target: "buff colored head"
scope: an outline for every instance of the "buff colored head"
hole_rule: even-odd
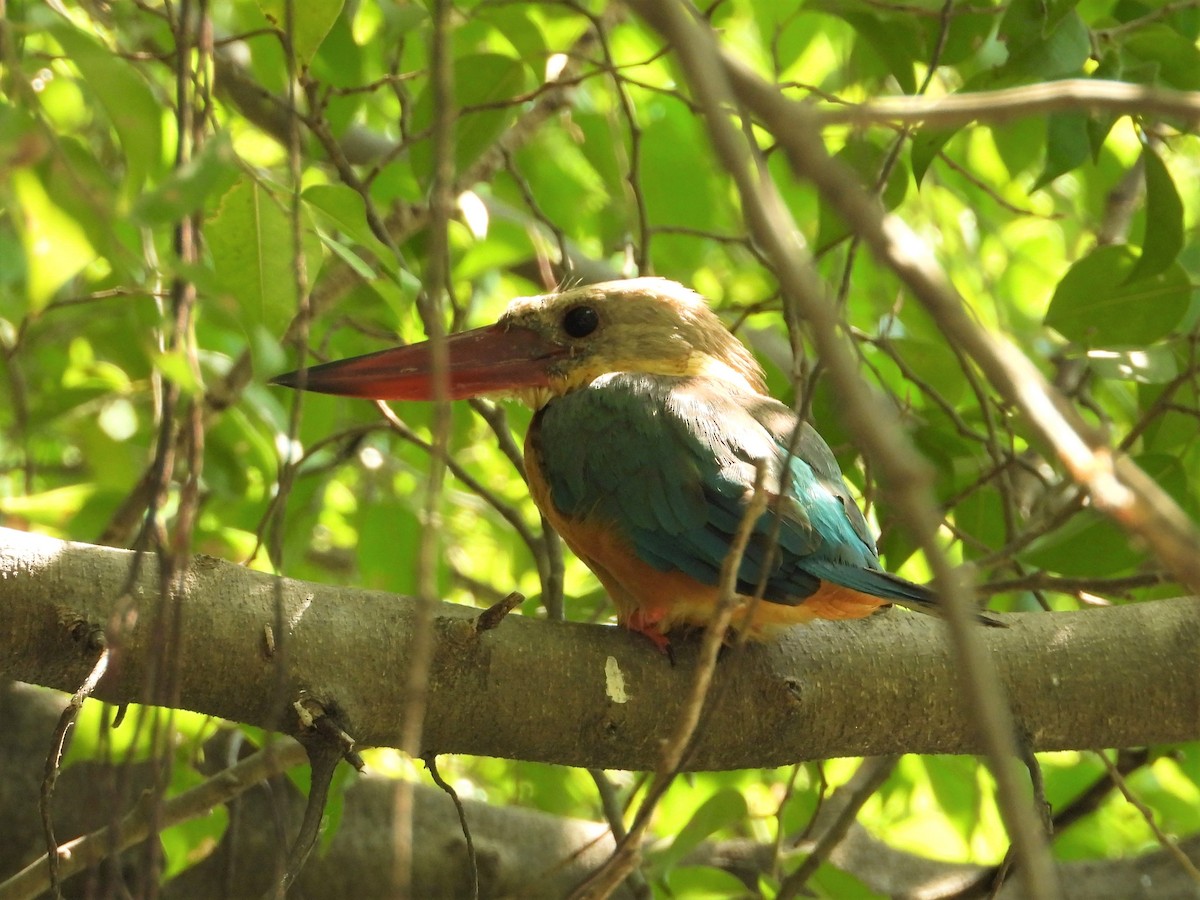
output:
[[[496,324],[447,337],[449,400],[486,395],[515,396],[537,408],[553,397],[585,386],[600,376],[615,372],[634,372],[661,375],[696,375],[728,381],[735,387],[765,393],[761,370],[752,355],[724,326],[699,295],[675,282],[659,278],[640,278],[592,285],[512,301]],[[312,367],[304,374],[303,387],[310,391],[387,400],[434,398],[433,357],[428,342]],[[301,387],[299,371],[277,377],[273,383]]]

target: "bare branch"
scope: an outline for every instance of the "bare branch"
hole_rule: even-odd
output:
[[[676,666],[622,629],[575,623],[548,623],[510,614],[497,629],[476,633],[474,609],[441,602],[436,609],[435,648],[421,753],[466,753],[598,768],[655,769],[666,737],[686,702],[699,652],[695,642],[678,641]],[[724,686],[685,766],[692,770],[767,767],[836,756],[978,752],[983,742],[960,686],[961,670],[941,623],[927,617],[895,611],[848,623],[821,622],[791,630],[720,661],[715,678]],[[303,694],[339,710],[340,720],[361,746],[398,745],[407,686],[402,675],[416,620],[416,602],[389,594],[281,579],[202,556],[194,560],[178,597],[186,621],[179,650],[179,706],[256,725],[296,727],[294,717],[281,723],[275,698],[276,662],[262,653],[263,625],[273,623],[275,586],[282,591],[289,650],[285,677],[289,700]],[[980,629],[980,636],[1035,750],[1143,745],[1197,739],[1200,727],[1200,599],[1189,598],[1066,613],[1005,616],[1011,627]],[[14,626],[0,633],[0,659],[8,676],[64,689],[74,689],[90,669],[95,657],[73,634],[73,624],[106,621],[120,597],[134,553],[0,529],[0,605]],[[150,623],[158,603],[156,559],[147,555],[134,588],[142,615],[129,631],[122,666],[102,678],[94,696],[114,703],[143,700],[145,675],[157,652]],[[626,689],[615,699],[606,692],[615,666]],[[387,679],[364,678],[364,670],[395,673]]]

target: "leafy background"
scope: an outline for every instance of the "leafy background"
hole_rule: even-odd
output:
[[[340,358],[423,337],[424,287],[446,266],[440,319],[452,329],[491,321],[510,299],[574,281],[653,273],[695,286],[763,360],[776,397],[804,400],[880,530],[885,565],[918,581],[930,573],[841,423],[838,399],[802,331],[789,333],[773,270],[747,235],[737,198],[661,37],[617,4],[456,2],[447,15],[454,103],[453,212],[437,250],[433,13],[422,3],[315,1],[294,4],[289,63],[284,2],[237,0],[212,6],[9,2],[0,45],[0,379],[0,505],[6,525],[122,547],[153,539],[299,578],[416,594],[435,412],[415,403],[396,408],[397,426],[370,404],[307,396],[293,424],[293,397],[265,382],[295,364],[298,339],[313,359]],[[952,129],[886,121],[855,128],[843,112],[892,95],[958,95],[1077,78],[1200,91],[1200,4],[1096,0],[935,2],[731,0],[704,10],[725,48],[823,114],[825,145],[930,245],[977,320],[1005,334],[1194,519],[1200,497],[1196,342],[1200,153],[1187,117],[1071,107],[988,116]],[[1151,600],[1180,593],[1162,566],[1095,509],[886,268],[877,265],[811,184],[794,179],[765,127],[755,138],[850,331],[864,376],[895,403],[913,440],[934,466],[946,549],[972,565],[994,609],[1026,611]],[[606,622],[612,611],[592,575],[545,534],[511,457],[530,414],[513,406],[455,404],[447,436],[455,469],[444,486],[435,585],[445,599],[486,606],[517,589],[525,616],[561,617]],[[800,833],[819,803],[856,773],[859,760],[825,760],[779,770],[696,774],[670,791],[656,812],[642,886],[660,896],[740,896],[748,887],[725,872],[687,865],[685,855],[704,838],[772,841]],[[1122,756],[1131,803],[1115,790],[1087,791],[1109,777],[1097,752],[1041,754],[1048,801],[1059,814],[1087,796],[1086,815],[1053,839],[1059,859],[1118,858],[1200,831],[1200,750],[1191,743]],[[973,759],[903,756],[861,808],[857,820],[888,845],[939,860],[996,864],[1007,849],[989,774]],[[441,771],[465,797],[601,821],[606,798],[634,810],[646,782],[638,776],[460,756],[441,760]],[[167,876],[196,861],[224,827],[221,816],[169,844]],[[97,744],[102,713],[93,707],[80,724],[71,759],[120,754],[121,729]],[[822,896],[870,895],[857,873],[824,863],[808,886]],[[214,42],[177,59],[182,16],[202,16]],[[367,754],[372,770],[422,779],[405,755],[384,748]],[[779,853],[753,889],[772,897],[801,855]],[[168,724],[193,749],[214,723],[177,715]],[[156,493],[154,476],[165,445],[178,448],[175,472]],[[290,70],[303,117],[293,128],[286,114]],[[181,222],[200,235],[194,256],[178,250]],[[197,781],[186,753],[171,790]],[[297,463],[280,495],[282,459]],[[180,91],[195,120],[181,127]]]

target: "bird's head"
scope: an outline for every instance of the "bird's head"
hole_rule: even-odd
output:
[[[513,300],[495,324],[447,337],[448,399],[460,399],[484,395],[516,396],[537,409],[551,398],[582,387],[607,373],[628,372],[662,375],[695,375],[721,380],[746,391],[766,393],[761,370],[751,353],[728,331],[699,295],[675,282],[658,278],[641,278],[579,287],[561,292]],[[388,400],[429,399],[434,398],[433,355],[429,341],[308,368],[302,381],[305,389],[324,393]],[[295,387],[302,386],[299,371],[275,378],[274,383]]]

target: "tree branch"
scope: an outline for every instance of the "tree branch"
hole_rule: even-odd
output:
[[[499,807],[467,799],[462,803],[480,859],[484,890],[488,896],[519,896],[528,900],[559,898],[612,851],[613,843],[605,825],[514,807]],[[347,787],[343,817],[330,846],[303,870],[296,887],[305,897],[391,896],[396,781],[367,774]],[[10,725],[0,736],[0,779],[6,787],[0,807],[0,879],[37,853],[37,779],[45,744],[64,701],[26,686],[12,686],[0,693],[0,720]],[[989,867],[931,860],[893,848],[853,822],[829,855],[831,863],[855,874],[880,895],[929,899],[959,896],[988,877]],[[211,854],[162,886],[161,897],[174,900],[220,896],[235,900],[259,898],[270,888],[275,871],[270,861],[284,851],[281,834],[272,828],[229,828]],[[1193,884],[1165,850],[1117,859],[1058,862],[1065,898],[1121,897],[1134,898],[1193,897]],[[455,804],[440,791],[419,785],[415,793],[418,840],[414,889],[417,896],[462,896],[469,888],[464,839]],[[134,782],[118,812],[130,809],[148,772],[83,762],[65,769],[59,828],[66,834],[82,834],[107,822],[117,777]],[[704,843],[679,864],[713,866],[727,870],[752,887],[771,869],[776,847],[750,839]],[[304,799],[289,782],[278,780],[269,789],[253,788],[231,803],[231,815],[246,821],[269,821],[278,811],[273,794],[281,794],[287,835],[295,832],[303,815]],[[188,813],[198,815],[247,786],[246,769],[264,762],[264,754],[254,754],[231,768],[208,772],[214,777],[166,804],[181,813],[183,800],[212,792]],[[808,836],[792,852],[812,853],[857,797],[835,793],[818,814]],[[287,742],[276,746],[274,769],[303,758],[300,746]],[[1179,844],[1192,860],[1200,862],[1200,839],[1192,836]],[[1022,887],[1011,880],[999,888],[998,899],[1020,898]],[[225,758],[210,745],[204,757],[210,761]],[[174,819],[165,809],[159,822]],[[631,896],[621,888],[614,897]]]
[[[434,659],[421,753],[464,753],[592,767],[646,770],[657,766],[665,727],[681,713],[699,649],[695,642],[681,642],[675,667],[623,629],[508,616],[499,628],[477,634],[471,621],[479,611],[443,602],[437,609]],[[716,677],[728,680],[687,765],[692,770],[768,767],[814,758],[895,753],[975,753],[982,745],[942,623],[919,615],[891,612],[866,620],[795,628],[720,663]],[[1080,612],[1005,616],[1011,627],[982,629],[981,637],[1035,750],[1095,748],[1190,740],[1200,736],[1200,599],[1187,598]],[[362,746],[398,744],[406,686],[402,678],[415,620],[415,602],[387,593],[281,580],[288,644],[287,698],[308,696],[338,711],[347,731]],[[82,682],[92,658],[76,637],[86,624],[107,622],[127,576],[133,553],[0,529],[0,598],[9,626],[0,635],[0,664],[9,677],[69,690]],[[179,594],[184,622],[178,661],[180,707],[294,733],[298,724],[277,719],[275,662],[264,653],[264,626],[274,622],[275,577],[199,556]],[[144,701],[145,675],[158,650],[149,633],[158,599],[156,560],[147,556],[135,588],[136,612],[96,696],[113,702]],[[625,678],[626,702],[608,697],[606,675],[615,665]]]
[[[838,124],[859,126],[903,124],[939,128],[959,127],[975,122],[995,123],[1058,112],[1103,112],[1141,116],[1180,118],[1189,127],[1200,121],[1200,92],[1174,90],[1116,81],[1084,79],[1064,79],[991,91],[961,93],[943,97],[905,96],[880,98],[865,103],[834,106],[815,111],[814,120],[821,127]]]

